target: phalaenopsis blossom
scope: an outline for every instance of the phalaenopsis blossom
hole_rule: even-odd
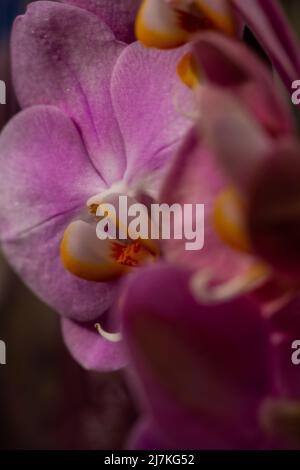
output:
[[[130,439],[129,446],[135,449],[173,449],[232,450],[299,449],[300,413],[300,376],[297,368],[292,364],[290,343],[294,333],[292,326],[280,335],[273,330],[269,321],[263,317],[257,305],[248,299],[241,298],[208,306],[195,301],[190,291],[191,271],[177,267],[158,264],[150,268],[142,268],[140,275],[134,274],[127,282],[122,305],[123,331],[127,346],[131,367],[130,381],[132,389],[139,399],[141,418]]]
[[[117,296],[119,277],[131,269],[126,260],[130,253],[131,246],[119,244],[117,251],[113,242],[103,242],[97,238],[95,227],[97,206],[103,201],[112,201],[116,194],[128,194],[133,198],[139,198],[140,193],[155,195],[162,172],[179,145],[191,122],[174,104],[174,98],[187,104],[191,93],[179,80],[176,69],[182,51],[161,52],[147,49],[137,42],[126,44],[131,41],[135,9],[131,0],[116,3],[109,1],[98,2],[72,1],[76,6],[48,1],[36,2],[30,5],[25,15],[16,19],[12,34],[12,65],[16,94],[23,110],[5,128],[0,139],[0,177],[1,181],[0,230],[3,251],[15,269],[34,292],[63,316],[63,329],[66,342],[77,359],[86,367],[102,369],[116,368],[126,362],[119,345],[102,338],[95,329],[95,323],[100,323],[102,328],[115,329],[115,318],[108,312]],[[137,266],[155,255],[155,250],[142,246],[136,261]]]

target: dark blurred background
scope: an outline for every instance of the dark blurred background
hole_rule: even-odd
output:
[[[42,303],[28,290],[7,265],[0,252],[0,339],[6,342],[7,350],[7,365],[0,365],[0,449],[118,449],[124,446],[128,432],[135,418],[135,412],[121,373],[101,374],[85,372],[71,358],[62,341],[58,316]],[[11,85],[9,61],[9,37],[13,20],[19,14],[23,12],[30,1],[20,0],[0,0],[0,79],[7,83],[7,105],[0,105],[0,131],[8,120],[18,109]]]

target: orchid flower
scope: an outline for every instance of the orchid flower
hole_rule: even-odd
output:
[[[297,43],[283,12],[277,2],[272,0],[144,0],[137,17],[136,28],[136,34],[138,39],[147,46],[162,48],[173,48],[191,40],[197,31],[206,30],[217,30],[230,36],[238,36],[241,24],[247,24],[266,52],[289,90],[291,83],[300,76],[300,58]]]
[[[258,292],[266,310],[270,313],[278,309],[299,292],[300,271],[299,230],[300,214],[298,208],[300,168],[300,148],[287,102],[274,86],[268,69],[242,44],[209,31],[202,34],[193,46],[193,53],[206,78],[205,84],[198,88],[199,116],[198,123],[186,139],[167,177],[162,191],[161,200],[168,203],[205,203],[205,248],[197,253],[187,252],[179,240],[166,241],[164,249],[168,260],[190,266],[198,272],[193,281],[194,294],[203,302],[221,301],[246,292]]]
[[[256,304],[244,298],[209,306],[196,302],[190,291],[190,271],[170,266],[157,264],[152,267],[142,268],[138,275],[134,274],[126,280],[122,306],[123,332],[132,369],[129,378],[133,392],[139,399],[141,418],[130,439],[130,447],[136,449],[162,449],[239,450],[300,448],[300,388],[299,375],[291,360],[292,351],[290,337],[295,333],[290,330],[281,335],[270,328],[270,322],[262,316]]]
[[[103,369],[119,367],[125,360],[118,344],[106,340],[96,332],[94,325],[100,321],[101,327],[114,328],[115,319],[108,312],[118,293],[118,278],[140,264],[156,257],[155,247],[140,243],[137,251],[130,246],[97,239],[95,225],[97,207],[104,201],[113,201],[116,194],[125,194],[137,199],[141,185],[144,193],[153,192],[170,157],[175,152],[190,125],[190,120],[176,110],[173,97],[189,102],[190,91],[177,80],[176,65],[182,51],[163,52],[146,49],[138,43],[127,45],[117,40],[111,29],[97,15],[78,7],[54,2],[42,1],[31,4],[24,16],[17,18],[12,35],[12,65],[16,93],[23,110],[7,125],[0,137],[0,234],[3,251],[14,268],[34,292],[63,316],[63,330],[66,342],[74,356],[85,367]],[[109,6],[113,2],[100,2],[107,6],[105,18],[109,24]],[[117,10],[114,5],[112,11],[114,25]],[[134,263],[127,262],[134,255]],[[123,9],[126,2],[120,2]]]

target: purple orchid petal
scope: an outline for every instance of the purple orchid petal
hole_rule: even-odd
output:
[[[189,266],[195,270],[202,269],[208,270],[217,281],[223,282],[248,270],[253,261],[250,257],[234,251],[221,240],[214,227],[212,215],[216,198],[229,184],[222,172],[221,168],[214,156],[203,145],[199,139],[197,130],[191,130],[172,165],[162,188],[161,201],[170,205],[174,203],[187,204],[204,204],[205,215],[204,224],[205,236],[203,249],[199,251],[186,251],[185,246],[185,240],[165,240],[164,245],[167,259],[185,266]]]
[[[246,45],[240,42],[211,31],[198,34],[192,44],[193,55],[200,66],[200,75],[203,69],[204,80],[219,86],[226,87],[241,86],[246,82],[252,80],[259,82],[268,87],[272,81],[269,71],[260,60],[250,51]]]
[[[64,269],[60,257],[60,246],[63,232],[67,224],[71,222],[75,213],[59,215],[49,221],[23,234],[15,239],[2,241],[3,252],[14,268],[28,286],[38,297],[64,316],[80,321],[87,321],[96,319],[112,305],[116,295],[115,283],[99,283],[82,280],[76,277]]]
[[[100,336],[97,332],[93,324],[90,323],[84,324],[72,321],[68,319],[62,319],[62,330],[65,343],[75,360],[81,364],[85,368],[89,370],[96,370],[100,371],[111,370],[117,370],[123,367],[127,364],[126,354],[124,352],[123,343],[118,343],[110,342]]]
[[[298,335],[300,339],[300,296],[295,296],[293,300],[284,305],[284,307],[274,314],[270,318],[272,326],[275,332],[283,333],[284,336],[288,336],[292,334],[295,340]]]
[[[125,178],[129,182],[138,175],[142,176],[161,167],[175,151],[184,135],[191,126],[191,121],[183,114],[191,108],[193,96],[190,90],[180,82],[176,72],[178,63],[186,51],[185,48],[164,52],[153,49],[146,49],[138,43],[134,43],[123,52],[117,62],[112,79],[112,96],[114,109],[125,143],[125,148],[127,159],[127,166]],[[180,107],[184,102],[185,108],[181,112]]]
[[[269,56],[284,82],[289,90],[292,82],[300,77],[300,51],[296,40],[291,31],[291,29],[278,3],[271,0],[253,0],[249,1],[241,0],[233,0],[234,5],[238,13],[239,13],[258,39]]]
[[[125,158],[122,138],[113,113],[109,88],[112,69],[124,46],[116,42],[113,34],[105,24],[100,22],[94,15],[80,8],[53,2],[34,2],[28,9],[26,14],[16,20],[12,37],[12,53],[13,73],[17,95],[23,108],[38,104],[49,104],[57,106],[73,119],[79,128],[90,157],[101,176],[109,184],[121,178],[125,168]]]
[[[281,391],[282,399],[299,401],[300,393],[300,383],[299,366],[292,363],[292,356],[295,351],[292,347],[295,340],[300,340],[300,329],[298,323],[298,329],[289,332],[289,334],[283,335],[278,334],[278,344],[276,344],[277,358],[279,370],[279,384]]]
[[[85,320],[96,318],[110,306],[114,293],[113,285],[91,283],[79,280],[64,270],[60,258],[60,243],[66,226],[83,208],[88,197],[104,185],[90,162],[79,134],[73,122],[56,108],[47,106],[37,106],[24,111],[14,118],[4,130],[1,137],[0,182],[2,190],[0,205],[1,218],[0,223],[1,239],[4,251],[13,266],[35,293],[59,312],[76,319]]]
[[[83,8],[97,15],[100,19],[102,21],[108,25],[114,33],[117,39],[129,43],[134,41],[134,27],[135,19],[141,0],[63,0],[59,1]]]
[[[139,379],[135,384],[141,392],[141,405],[146,412],[146,420],[152,420],[165,436],[170,448],[224,449],[259,448],[268,445],[261,439],[258,410],[262,400],[275,392],[272,374],[273,360],[267,322],[263,320],[259,311],[250,301],[242,300],[211,307],[201,305],[195,302],[190,293],[188,272],[165,265],[157,265],[152,268],[144,269],[129,278],[122,304],[123,330],[128,347],[130,359]]]
[[[279,92],[276,88],[269,70],[244,44],[233,40],[212,32],[207,32],[198,36],[193,45],[193,54],[196,60],[199,65],[205,81],[211,85],[220,86],[223,90],[230,91],[236,96],[238,96],[241,101],[254,116],[268,131],[273,136],[281,135],[284,133],[290,134],[294,132],[294,127],[287,101]]]
[[[17,271],[40,297],[61,313],[75,320],[83,321],[95,319],[110,307],[114,294],[114,284],[98,284],[77,279],[63,269],[59,256],[59,248],[63,233],[68,224],[84,210],[87,199],[103,190],[108,182],[123,177],[125,169],[125,148],[132,173],[135,169],[131,158],[143,173],[164,163],[174,142],[170,140],[178,126],[183,133],[185,118],[176,119],[176,113],[169,101],[171,94],[166,93],[166,86],[175,72],[180,52],[167,54],[157,52],[153,54],[137,45],[130,50],[127,59],[130,63],[126,64],[126,56],[120,43],[115,42],[112,32],[92,14],[76,7],[48,2],[37,2],[29,8],[26,15],[18,19],[15,26],[13,53],[17,87],[22,104],[31,108],[13,120],[1,137],[1,163],[3,196],[0,207],[3,220],[2,240],[5,253]],[[131,118],[132,103],[136,102],[135,87],[129,83],[149,60],[147,85],[159,95],[161,125],[152,129],[152,152],[148,140],[144,147],[140,135],[145,136],[144,124],[139,115],[152,115],[151,122],[157,122],[156,103],[152,104],[150,94],[144,101],[140,98],[140,106]],[[124,110],[132,124],[130,130],[125,126],[125,116],[119,108],[122,136],[115,118],[110,96],[110,84],[113,67],[120,56],[113,82],[114,99],[122,94],[123,104],[129,107]],[[157,62],[161,64],[158,71],[160,75],[157,80]],[[181,91],[186,89],[175,79]],[[166,135],[161,130],[165,125],[167,129]],[[138,164],[137,157],[143,162]]]

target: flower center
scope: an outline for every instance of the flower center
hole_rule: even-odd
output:
[[[127,191],[126,197],[130,205],[137,202],[133,194],[121,183],[117,183],[107,190],[87,200],[87,209],[82,217],[72,222],[66,229],[61,245],[61,257],[64,267],[74,275],[86,280],[101,282],[113,280],[145,264],[153,262],[159,255],[159,249],[157,243],[147,237],[143,238],[137,233],[128,232],[128,227],[124,225],[117,208],[120,195],[124,196],[124,191]],[[101,223],[101,233],[98,232],[98,223]],[[146,209],[146,218],[149,215]],[[126,235],[121,237],[120,232]]]

